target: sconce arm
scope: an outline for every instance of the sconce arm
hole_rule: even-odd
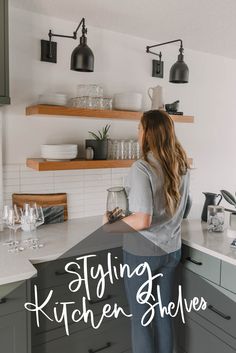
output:
[[[146,46],[146,52],[149,53],[156,55],[157,55],[159,56],[160,55],[149,50],[152,48],[162,46],[173,43],[178,42],[180,42],[180,49],[182,53],[183,49],[183,41],[180,39],[175,39],[177,40],[173,40],[171,41],[165,42],[158,44],[150,46]]]
[[[49,41],[53,40],[52,39],[52,37],[60,37],[74,39],[76,40],[77,38],[77,33],[79,29],[81,26],[82,24],[82,35],[85,36],[83,35],[87,34],[87,28],[85,26],[85,18],[82,18],[82,19],[77,27],[75,31],[74,31],[72,36],[59,34],[52,33],[52,30],[49,30],[48,37],[49,35]]]
[[[49,30],[48,37],[49,35],[49,57],[52,57],[52,44],[51,46],[52,37],[59,37],[72,39],[76,40],[77,38],[77,33],[79,29],[81,26],[82,24],[82,37],[85,38],[85,34],[87,34],[87,28],[85,26],[85,18],[82,18],[80,22],[75,31],[74,31],[72,36],[59,34],[52,33],[52,30]]]

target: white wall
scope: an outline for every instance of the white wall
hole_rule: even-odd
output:
[[[235,149],[236,120],[235,116],[236,106],[235,94],[236,90],[236,61],[222,57],[185,49],[185,58],[190,70],[190,82],[186,85],[173,85],[168,82],[169,68],[177,58],[178,46],[171,46],[163,47],[163,58],[165,62],[165,80],[151,78],[151,63],[153,56],[145,53],[145,47],[152,42],[138,38],[92,27],[88,27],[88,44],[93,49],[95,56],[95,73],[77,73],[69,70],[70,55],[77,42],[71,40],[58,38],[58,65],[40,62],[40,39],[46,39],[49,27],[58,33],[71,34],[77,24],[57,19],[10,8],[10,78],[12,105],[6,108],[4,112],[4,163],[8,165],[16,164],[21,166],[27,157],[38,157],[40,144],[47,143],[53,143],[74,142],[79,144],[82,152],[83,140],[88,137],[87,130],[99,128],[105,124],[104,120],[35,117],[27,118],[24,113],[25,106],[37,102],[38,95],[47,91],[67,92],[71,96],[75,95],[77,83],[97,83],[103,86],[107,95],[111,95],[116,92],[134,90],[144,93],[144,109],[150,109],[149,99],[146,93],[148,87],[159,84],[164,87],[165,101],[170,102],[180,98],[181,108],[185,114],[193,114],[195,118],[195,124],[182,124],[176,125],[177,133],[189,155],[194,158],[196,169],[192,174],[192,193],[194,200],[194,206],[191,215],[195,217],[199,217],[203,202],[202,191],[218,192],[222,188],[228,189],[232,191],[236,190],[236,170],[234,153]],[[111,137],[131,137],[136,136],[137,122],[112,121]],[[157,42],[172,38],[159,38],[157,33]],[[173,38],[177,37],[174,32]]]

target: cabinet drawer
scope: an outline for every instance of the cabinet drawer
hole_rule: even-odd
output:
[[[80,270],[75,265],[75,269],[82,274],[83,272],[83,261],[76,261],[76,256],[72,258],[61,258],[57,260],[45,263],[39,264],[36,267],[38,272],[37,277],[32,279],[32,284],[37,284],[40,289],[47,288],[53,289],[54,287],[59,286],[63,284],[68,285],[71,280],[75,278],[73,275],[65,271],[65,265],[70,262],[77,262],[80,266]],[[95,268],[100,264],[103,266],[104,270],[107,268],[107,253],[111,252],[112,259],[112,264],[117,265],[122,262],[122,248],[116,248],[109,250],[93,253],[90,255],[97,255],[88,259],[88,270],[94,266]],[[77,256],[81,257],[82,255]]]
[[[221,274],[221,286],[233,292],[234,293],[236,293],[236,266],[223,262],[222,261]]]
[[[220,284],[220,273],[221,261],[218,259],[204,253],[200,251],[189,247],[185,245],[183,245],[182,250],[182,262],[185,268],[186,268],[199,275],[204,277],[217,284]]]
[[[119,306],[124,309],[126,313],[129,313],[123,280],[119,280],[113,284],[107,283],[105,292],[102,298],[97,298],[96,291],[96,286],[90,288],[91,297],[91,301],[86,300],[86,310],[92,310],[95,318],[95,324],[100,320],[104,305],[109,304],[113,310],[115,302]],[[66,286],[55,287],[51,301],[46,305],[45,311],[50,318],[53,318],[53,313],[55,302],[76,302],[67,308],[69,325],[73,326],[72,330],[76,329],[77,331],[87,329],[90,325],[90,319],[86,325],[83,320],[77,323],[73,323],[71,316],[73,310],[78,309],[82,311],[82,297],[88,298],[84,287],[83,285],[77,293],[70,292]],[[32,321],[33,345],[40,344],[53,338],[55,338],[55,330],[61,328],[62,333],[65,334],[63,323],[57,323],[57,322],[48,320],[44,315],[40,315],[40,327],[37,328],[34,314],[32,314]],[[43,303],[47,297],[49,290],[46,289],[39,292],[38,296],[39,300],[39,303]],[[121,319],[122,315],[120,315]]]
[[[195,297],[203,297],[207,302],[207,309],[196,312],[196,313],[216,326],[227,334],[232,336],[232,337],[236,338],[236,303],[221,291],[221,288],[217,289],[218,286],[214,285],[210,282],[195,274],[185,269],[182,274],[183,288],[184,297],[188,298],[188,301]],[[189,315],[191,316],[191,312]]]
[[[0,317],[7,314],[19,311],[24,310],[24,304],[26,301],[26,283],[24,282],[19,282],[17,283],[0,286]]]
[[[178,334],[177,341],[177,346],[179,346],[182,351],[189,353],[200,353],[198,352],[205,353],[235,353],[235,349],[228,345],[222,341],[217,337],[204,328],[192,319],[188,318],[188,319],[185,325],[179,325],[177,329]],[[179,352],[178,348],[176,352]]]
[[[131,346],[130,339],[130,323],[129,319],[117,319],[102,325],[98,330],[91,329],[74,333],[69,336],[65,336],[47,343],[39,346],[33,347],[32,353],[66,353],[64,352],[77,353],[79,352],[84,353],[94,353],[98,352],[111,353],[120,353],[125,351]]]

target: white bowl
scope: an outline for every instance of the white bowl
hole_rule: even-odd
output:
[[[39,104],[57,105],[64,106],[67,104],[68,99],[66,94],[53,93],[49,93],[47,94],[43,94],[39,96]]]
[[[136,111],[140,111],[142,108],[142,93],[128,92],[126,93],[119,93],[114,95],[113,101],[113,105],[115,109],[120,110]]]

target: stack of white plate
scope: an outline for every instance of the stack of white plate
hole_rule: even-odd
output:
[[[39,104],[55,105],[64,106],[68,103],[67,102],[68,99],[66,94],[52,93],[46,93],[48,94],[43,94],[39,96]]]
[[[62,144],[60,145],[41,145],[41,157],[48,160],[55,160],[53,161],[62,160],[69,160],[74,159],[77,157],[78,151],[78,145],[74,144]]]

